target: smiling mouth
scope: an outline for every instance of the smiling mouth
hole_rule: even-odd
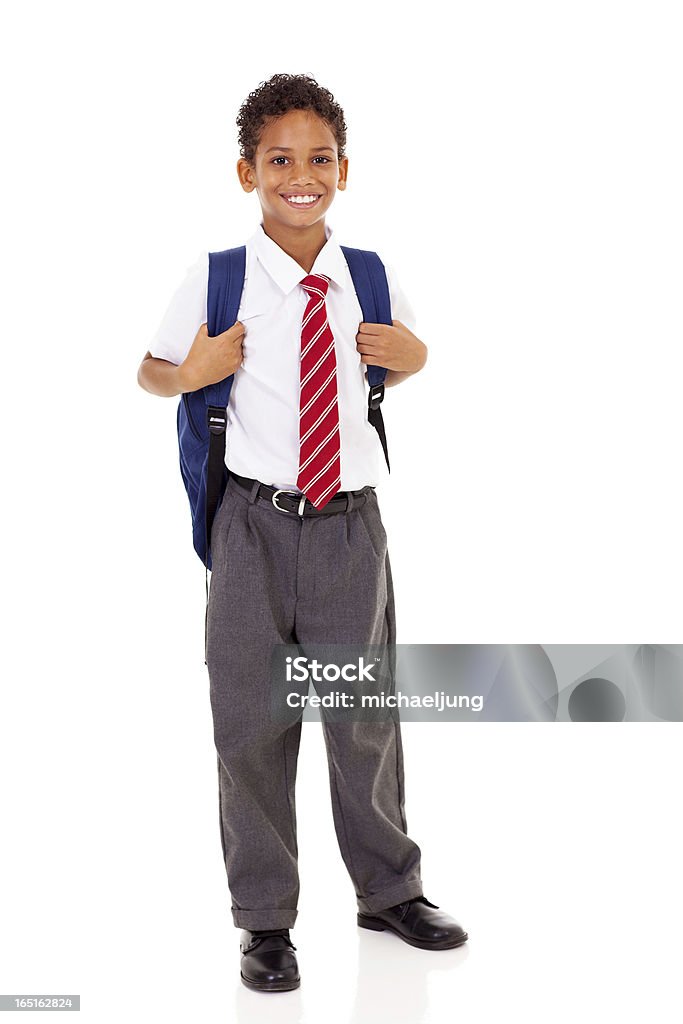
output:
[[[299,209],[309,209],[316,206],[321,197],[320,194],[309,193],[311,194],[280,194],[289,207]]]

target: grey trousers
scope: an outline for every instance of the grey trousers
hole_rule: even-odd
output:
[[[369,488],[367,502],[335,515],[303,517],[278,511],[267,498],[247,492],[230,477],[212,531],[212,570],[209,595],[206,654],[217,759],[221,838],[235,927],[250,929],[291,928],[296,920],[299,889],[295,785],[302,721],[278,725],[270,711],[271,655],[275,644],[395,644],[395,611],[387,541],[374,489]],[[404,807],[403,753],[398,718],[388,721],[322,722],[327,753],[334,825],[341,854],[354,886],[358,908],[369,914],[422,894],[419,847],[408,837]]]

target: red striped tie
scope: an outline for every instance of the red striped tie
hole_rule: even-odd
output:
[[[330,279],[324,275],[309,274],[300,282],[309,296],[302,323],[300,371],[300,414],[299,427],[300,449],[297,486],[317,508],[323,508],[340,488],[340,445],[336,371],[335,342],[327,319],[326,296]]]

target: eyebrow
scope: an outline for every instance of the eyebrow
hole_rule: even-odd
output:
[[[292,150],[290,147],[274,146],[266,150],[266,154],[272,151],[278,150],[286,152],[291,152]],[[319,147],[313,147],[312,151],[316,152],[323,151],[328,150],[326,151],[334,152],[333,148],[328,146],[323,146]]]

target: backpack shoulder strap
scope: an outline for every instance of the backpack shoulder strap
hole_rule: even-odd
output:
[[[340,246],[349,267],[354,286],[363,314],[364,322],[392,325],[390,293],[384,265],[376,252]],[[387,441],[380,405],[383,402],[387,369],[378,365],[367,364],[367,374],[369,386],[368,405],[368,419],[377,431],[383,449],[388,470],[390,470]]]
[[[246,245],[209,254],[209,270],[207,300],[207,328],[209,337],[214,337],[229,329],[237,319],[244,283],[246,263]],[[204,388],[207,404],[227,408],[233,375],[222,381]]]
[[[244,280],[246,264],[246,245],[209,254],[209,279],[207,301],[207,324],[210,336],[214,336],[228,329],[235,321],[239,307]]]

